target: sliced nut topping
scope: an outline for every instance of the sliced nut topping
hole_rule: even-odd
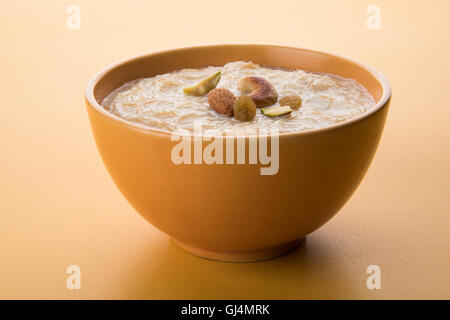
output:
[[[249,77],[242,78],[239,83],[239,89],[244,92],[251,92],[246,96],[250,97],[258,108],[270,106],[276,103],[278,99],[278,94],[272,84],[267,80],[261,77],[251,76],[247,76]]]
[[[283,115],[291,113],[294,110],[289,106],[278,106],[280,107],[266,108],[261,109],[261,113],[265,115],[270,117],[274,117]]]
[[[201,81],[197,84],[195,86],[184,88],[183,91],[186,95],[200,96],[204,95],[216,87],[220,80],[221,76],[221,71],[217,72],[211,76]]]
[[[234,118],[240,121],[251,121],[256,115],[256,106],[254,102],[250,97],[246,96],[240,96],[237,100],[233,107],[234,114]]]
[[[208,101],[212,109],[221,114],[229,116],[233,116],[233,107],[236,101],[236,99],[233,93],[227,89],[223,88],[215,88],[208,93]]]
[[[300,108],[302,104],[302,100],[300,96],[292,95],[288,96],[284,96],[284,97],[280,99],[280,105],[283,106],[289,106],[294,110],[298,109]]]

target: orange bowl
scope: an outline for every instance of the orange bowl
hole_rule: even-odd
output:
[[[91,125],[100,154],[114,182],[131,205],[150,223],[173,238],[177,244],[191,253],[208,258],[227,261],[254,261],[275,257],[291,250],[307,235],[326,223],[347,201],[360,183],[372,160],[379,142],[387,115],[391,92],[389,84],[379,72],[364,64],[334,54],[297,48],[268,45],[215,45],[176,49],[137,57],[109,66],[91,79],[86,89],[86,104]],[[328,127],[300,132],[278,134],[279,159],[278,172],[272,175],[260,175],[260,169],[263,164],[175,164],[171,157],[172,148],[179,142],[173,141],[171,132],[154,129],[119,118],[103,109],[99,103],[111,92],[126,82],[140,78],[153,76],[185,68],[196,68],[209,65],[218,66],[237,60],[249,61],[268,66],[328,73],[354,79],[367,88],[377,102],[374,108],[354,118]],[[240,136],[248,151],[249,144],[259,136]],[[200,138],[192,136],[191,143]]]

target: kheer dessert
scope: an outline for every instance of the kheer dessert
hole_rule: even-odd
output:
[[[184,69],[148,78],[136,80],[125,84],[108,95],[101,104],[105,109],[115,115],[132,122],[143,124],[152,128],[172,131],[183,129],[194,132],[194,121],[201,121],[204,130],[213,129],[223,132],[228,131],[251,132],[256,129],[271,128],[277,129],[282,133],[321,128],[341,122],[361,114],[375,106],[375,101],[365,88],[354,80],[327,74],[321,74],[297,70],[284,70],[266,67],[250,62],[237,61],[228,63],[221,67],[208,67],[196,69]]]
[[[176,49],[139,56],[112,65],[104,69],[92,78],[86,89],[86,105],[97,147],[110,175],[120,191],[143,218],[167,234],[182,248],[196,255],[210,259],[240,262],[262,260],[275,257],[293,250],[305,237],[331,219],[349,199],[364,177],[377,150],[389,108],[391,89],[383,75],[369,66],[341,56],[307,49],[266,45],[231,45],[227,44]],[[274,90],[262,90],[266,97],[278,95],[273,105],[257,107],[251,96],[254,88],[239,88],[240,81],[248,76],[265,79],[257,82]],[[257,135],[232,137],[225,131],[226,139],[207,136],[199,129],[198,120],[213,129],[238,131],[259,129]],[[194,137],[180,132],[178,127],[192,131]],[[302,71],[298,68],[325,72],[320,74]],[[333,73],[355,80],[336,77]]]

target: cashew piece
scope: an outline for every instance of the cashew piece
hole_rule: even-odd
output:
[[[270,106],[276,103],[278,99],[278,94],[272,84],[267,80],[261,77],[251,76],[243,78],[239,81],[239,90],[246,92],[251,92],[247,94],[255,103],[256,107],[260,108]]]

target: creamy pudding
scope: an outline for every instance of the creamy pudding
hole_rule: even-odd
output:
[[[297,70],[283,70],[261,66],[251,62],[236,61],[228,63],[221,67],[208,67],[196,69],[184,69],[143,79],[138,79],[125,84],[108,95],[101,104],[106,110],[119,117],[129,121],[145,125],[151,128],[172,131],[183,129],[194,132],[194,121],[201,121],[204,130],[215,129],[222,132],[226,130],[251,132],[256,129],[278,129],[280,133],[302,131],[325,127],[341,122],[361,114],[375,106],[374,99],[365,88],[356,81],[329,74],[321,74]],[[222,72],[216,87],[226,89],[239,98],[243,93],[238,82],[245,77],[261,77],[271,83],[278,95],[268,108],[256,108],[256,113],[250,121],[240,121],[229,114],[221,114],[212,109],[207,93],[200,95],[189,95],[182,89],[189,87],[218,72]],[[279,106],[284,97],[301,97],[301,106],[279,115],[270,111]]]

